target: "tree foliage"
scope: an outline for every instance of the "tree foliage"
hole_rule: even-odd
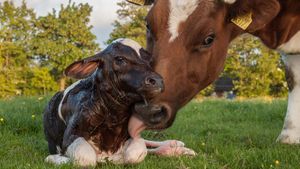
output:
[[[66,66],[75,60],[94,54],[99,48],[95,41],[96,37],[91,32],[92,26],[89,25],[89,19],[92,9],[88,4],[75,4],[70,1],[66,6],[62,5],[58,11],[53,10],[52,12],[45,16],[36,17],[35,13],[32,9],[28,8],[24,0],[20,6],[15,6],[13,2],[6,0],[0,4],[0,98],[7,97],[14,95],[28,95],[45,94],[57,90],[60,82],[64,82],[63,71]]]
[[[146,46],[145,34],[146,32],[145,17],[148,11],[147,7],[138,7],[135,5],[130,4],[124,1],[125,2],[119,2],[118,5],[120,8],[117,12],[119,19],[114,22],[114,29],[110,35],[110,37],[108,41],[107,40],[107,44],[109,44],[113,41],[119,38],[130,38],[138,42],[143,46]]]
[[[60,82],[60,88],[64,90],[64,83],[63,70],[71,63],[75,60],[83,59],[81,58],[92,55],[98,50],[98,46],[95,41],[96,37],[91,31],[92,26],[88,26],[89,21],[89,17],[91,13],[92,9],[88,4],[83,4],[75,5],[75,3],[69,2],[68,6],[61,5],[59,12],[54,10],[46,16],[39,18],[36,24],[39,31],[33,44],[35,51],[35,55],[37,55],[40,62],[42,66],[47,66],[55,77],[59,78]]]
[[[280,56],[276,51],[269,49],[262,44],[260,40],[252,36],[248,35],[244,35],[235,40],[229,49],[227,63],[225,67],[224,75],[226,75],[233,78],[238,95],[250,97],[271,95],[276,96],[284,96],[287,92],[287,86],[285,80],[284,70],[284,66],[281,61]]]
[[[16,7],[13,3],[8,1],[4,1],[3,3],[0,3],[0,68],[0,97],[6,97],[17,94],[22,94],[20,87],[26,84],[26,75],[29,70],[30,72],[30,55],[31,57],[30,42],[35,32],[34,26],[34,22],[36,18],[33,10],[29,9],[26,5],[24,1],[20,7]]]

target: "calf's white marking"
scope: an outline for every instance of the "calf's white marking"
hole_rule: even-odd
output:
[[[155,149],[148,149],[148,153],[163,156],[169,156],[167,157],[174,156],[178,156],[185,155],[192,156],[196,156],[196,154],[192,149],[186,148],[184,143],[180,141],[174,140],[169,140],[161,142],[151,141],[146,140],[145,142],[147,146],[154,148]]]
[[[74,88],[81,82],[81,81],[81,80],[74,83],[65,90],[63,94],[63,97],[58,107],[58,114],[61,120],[66,124],[66,122],[62,115],[61,108],[62,108],[62,104],[64,100],[66,95]]]
[[[57,155],[49,155],[45,160],[45,162],[50,163],[57,165],[60,165],[65,164],[69,162],[70,162],[70,158],[63,156],[59,154],[55,154]]]
[[[126,38],[121,38],[116,40],[112,43],[116,43],[117,42],[129,47],[131,47],[136,52],[139,57],[140,55],[140,50],[142,47],[140,44],[133,40]]]
[[[93,148],[84,138],[80,137],[79,137],[69,146],[68,147],[66,152],[66,156],[70,157],[72,161],[76,164],[80,166],[95,166],[97,162],[97,156],[95,151]]]
[[[134,139],[130,139],[129,141],[129,145],[124,147],[126,148],[124,155],[125,159],[124,160],[126,164],[134,164],[139,163],[144,160],[147,154],[147,147],[146,147],[144,139],[140,138],[136,138]]]
[[[300,55],[293,55],[289,56],[286,56],[285,60],[284,58],[285,63],[289,69],[293,72],[294,87],[292,91],[289,92],[288,105],[287,112],[283,129],[279,137],[278,136],[278,141],[289,144],[299,144],[300,142]]]
[[[169,0],[170,6],[169,23],[169,31],[171,34],[170,42],[174,41],[179,35],[179,30],[178,30],[181,23],[186,21],[191,14],[195,11],[199,3],[199,0]]]
[[[117,152],[113,153],[109,152],[105,152],[97,151],[98,152],[97,157],[97,162],[102,163],[109,161],[115,164],[135,164],[140,162],[143,161],[147,154],[147,149],[145,143],[143,139],[139,138],[140,139],[130,139],[125,142],[123,146],[121,146]],[[89,142],[93,147],[93,148],[98,150],[98,149],[91,140]]]
[[[232,4],[236,2],[236,0],[224,0],[225,3]]]

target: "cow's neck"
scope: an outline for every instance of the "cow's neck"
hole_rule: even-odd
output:
[[[290,54],[300,53],[300,5],[298,1],[296,0],[280,0],[281,6],[281,10],[277,17],[263,29],[256,32],[253,34],[255,35],[261,38],[261,39],[267,46],[271,48],[281,50],[279,51],[284,52]]]

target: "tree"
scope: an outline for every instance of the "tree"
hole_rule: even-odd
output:
[[[130,4],[126,2],[119,2],[118,5],[120,8],[117,12],[119,19],[114,22],[114,29],[110,35],[110,39],[105,43],[109,44],[113,41],[119,38],[124,38],[124,37],[133,39],[145,47],[146,45],[145,32],[146,34],[146,27],[144,19],[148,11],[149,10],[145,7],[138,7],[135,5]]]
[[[32,9],[29,9],[23,0],[21,7],[16,7],[12,2],[8,1],[4,1],[3,3],[0,3],[0,97],[7,97],[11,95],[19,94],[23,93],[21,89],[24,84],[26,84],[25,77],[28,71],[30,71],[31,56],[30,47],[30,42],[35,32],[34,25],[35,18],[35,14]]]
[[[234,79],[235,89],[240,96],[252,97],[272,95],[273,96],[282,96],[287,94],[287,85],[285,81],[284,66],[280,59],[280,55],[276,51],[269,49],[263,45],[259,39],[247,34],[236,39],[232,44],[230,48],[228,53],[228,57],[223,75],[228,76]]]
[[[38,18],[36,25],[39,31],[33,44],[35,54],[39,62],[43,67],[47,67],[51,70],[51,74],[59,81],[61,90],[65,89],[65,83],[66,79],[63,74],[63,70],[70,64],[74,61],[94,54],[99,49],[98,45],[95,41],[96,37],[92,34],[91,30],[92,26],[89,26],[89,19],[92,9],[88,4],[81,4],[76,5],[70,1],[65,7],[63,4],[58,12],[54,10],[46,16]]]
[[[49,94],[49,92],[53,91],[57,91],[58,89],[56,84],[47,67],[33,67],[29,73],[28,76],[29,78],[28,83],[29,83],[28,87],[24,90],[24,94],[27,95],[37,95],[35,94],[41,95],[45,95]]]

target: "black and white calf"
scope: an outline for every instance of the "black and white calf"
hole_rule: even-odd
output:
[[[129,39],[119,39],[106,48],[104,51],[96,55],[74,63],[69,66],[65,71],[66,75],[78,79],[83,79],[73,84],[64,91],[56,94],[50,101],[44,112],[44,130],[48,144],[50,155],[46,159],[47,162],[58,164],[65,163],[71,161],[80,166],[94,166],[98,162],[110,161],[117,164],[137,163],[142,161],[148,153],[165,156],[196,155],[193,150],[184,147],[184,143],[175,140],[171,140],[160,142],[148,141],[140,138],[140,131],[132,130],[133,126],[138,125],[136,118],[132,116],[131,109],[134,103],[139,102],[139,106],[143,105],[147,107],[147,100],[151,100],[151,98],[162,92],[164,86],[162,79],[158,74],[154,72],[150,66],[151,56],[137,43]],[[163,117],[157,114],[153,114],[149,107],[149,116],[155,117],[154,119],[158,120]],[[147,146],[153,149],[147,149]]]
[[[67,68],[65,72],[67,76],[73,77],[81,80],[75,83],[62,92],[58,92],[51,100],[45,110],[44,115],[44,130],[48,144],[50,155],[46,159],[47,162],[58,164],[65,163],[71,161],[80,166],[90,166],[108,160],[114,163],[137,163],[144,159],[147,153],[146,146],[144,140],[138,137],[131,139],[128,130],[128,123],[131,116],[131,108],[134,103],[150,99],[163,91],[163,81],[160,75],[154,72],[150,66],[151,56],[139,45],[134,41],[127,39],[121,39],[114,42],[103,51],[96,55],[74,63]]]

